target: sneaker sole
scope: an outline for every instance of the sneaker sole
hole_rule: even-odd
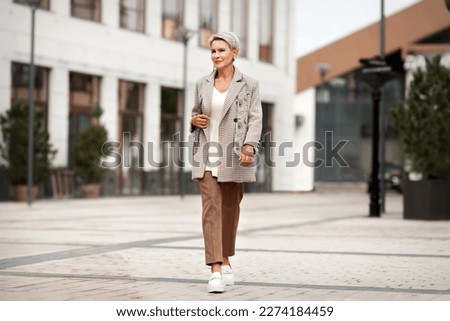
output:
[[[207,289],[208,293],[223,293],[225,290],[225,286],[221,286],[209,287],[209,285]]]

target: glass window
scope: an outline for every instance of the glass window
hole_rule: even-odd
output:
[[[180,108],[181,90],[172,88],[167,88],[163,87],[161,90],[161,141],[170,141],[175,134],[179,131],[179,125],[181,111]]]
[[[50,8],[50,0],[41,0],[38,8],[46,10],[49,10]],[[21,4],[29,6],[29,4],[28,0],[15,0],[12,2],[19,4]]]
[[[140,32],[144,32],[145,24],[144,26],[145,16],[145,0],[120,0],[120,26],[123,28]]]
[[[161,160],[164,165],[160,170],[160,184],[159,188],[161,194],[172,194],[179,193],[179,185],[180,153],[179,142],[175,136],[180,132],[181,124],[181,97],[182,91],[174,88],[161,87],[161,116],[160,139],[161,140],[160,149]]]
[[[144,95],[145,85],[140,83],[125,81],[121,80],[119,83],[119,105],[120,111],[127,112],[138,112],[138,113],[142,111],[144,106]]]
[[[12,84],[11,101],[16,101],[28,104],[29,82],[29,76],[30,68],[28,64],[16,63],[12,63]],[[44,119],[47,119],[49,85],[49,69],[37,66],[35,66],[34,85],[34,103],[36,110],[44,111]]]
[[[245,57],[247,54],[248,23],[248,0],[232,0],[231,5],[231,29],[238,37],[240,41],[240,51],[239,55]]]
[[[95,21],[99,22],[101,18],[101,0],[71,0],[71,15],[78,18]]]
[[[119,82],[119,136],[121,140],[127,134],[131,145],[135,146],[122,152],[123,157],[122,162],[123,166],[119,167],[119,190],[120,194],[129,195],[138,195],[142,194],[143,186],[143,172],[142,170],[144,158],[144,149],[138,146],[143,146],[143,116],[144,104],[145,84],[121,80]],[[124,146],[123,140],[121,145]]]
[[[78,137],[81,131],[90,124],[90,114],[93,109],[100,101],[100,77],[86,74],[71,72],[69,75],[69,84],[70,94],[69,101],[70,105],[69,110],[69,167],[73,167],[73,155],[72,151],[74,142]]]
[[[273,0],[260,0],[260,16],[259,26],[260,31],[259,40],[259,59],[262,61],[271,63],[273,59],[273,18],[274,4]]]
[[[200,27],[199,25],[200,35],[199,39],[200,41],[200,46],[205,47],[209,47],[208,40],[211,35],[217,32],[218,28],[218,0],[200,0]]]
[[[162,27],[163,37],[169,39],[178,40],[175,31],[183,25],[183,6],[184,0],[163,0],[163,14]]]

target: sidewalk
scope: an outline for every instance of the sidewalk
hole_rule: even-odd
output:
[[[389,192],[386,204],[387,213],[381,218],[368,218],[369,197],[362,187],[322,188],[313,193],[246,194],[243,201],[236,256],[231,259],[238,283],[221,294],[207,294],[205,286],[210,273],[204,263],[199,196],[190,195],[181,200],[178,196],[106,198],[95,200],[46,200],[35,202],[30,209],[26,204],[0,203],[0,300],[287,300],[450,300],[450,222],[431,222],[402,220],[402,195]]]

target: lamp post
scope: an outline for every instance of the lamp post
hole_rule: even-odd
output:
[[[381,212],[385,214],[385,203],[386,199],[385,182],[384,174],[385,170],[385,117],[385,108],[384,104],[380,104],[380,143],[381,149],[380,162],[380,166],[379,171],[381,174],[380,190],[381,196]],[[381,60],[385,61],[385,27],[384,0],[381,0],[380,7],[381,10],[380,15],[380,56]]]
[[[364,58],[359,61],[364,67],[361,74],[362,80],[370,86],[372,90],[372,101],[373,105],[372,122],[372,163],[370,184],[369,188],[370,192],[370,198],[369,217],[380,217],[380,197],[379,174],[379,147],[380,111],[381,89],[384,84],[395,77],[395,73],[391,71],[391,67],[387,65],[384,60],[376,59],[366,59]]]
[[[30,5],[31,9],[31,49],[30,58],[29,79],[28,102],[28,143],[27,166],[27,174],[28,196],[28,205],[30,206],[32,203],[33,194],[32,196],[33,182],[33,147],[34,114],[34,76],[35,72],[34,59],[35,18],[35,13],[40,4],[40,0],[28,0],[28,4]]]
[[[184,150],[182,144],[186,143],[185,142],[185,119],[186,101],[187,79],[187,61],[188,47],[188,43],[190,39],[195,33],[195,31],[184,27],[179,27],[175,32],[177,37],[182,41],[184,50],[183,51],[183,89],[181,99],[181,119],[180,132],[181,130],[180,139],[180,158],[179,179],[180,197],[184,199],[185,191],[185,182],[184,169],[185,165],[184,160]]]

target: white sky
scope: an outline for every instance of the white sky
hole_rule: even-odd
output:
[[[360,29],[380,20],[381,14],[381,0],[296,0],[297,11],[296,28],[296,36],[295,53],[296,57],[303,56],[314,51]],[[409,6],[421,1],[419,0],[385,0],[385,17],[404,9]],[[386,29],[386,34],[390,31]]]

